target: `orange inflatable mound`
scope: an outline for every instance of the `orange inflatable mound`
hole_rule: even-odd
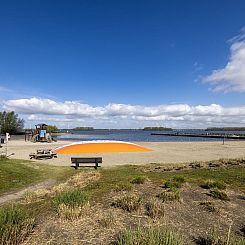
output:
[[[148,152],[153,150],[151,150],[146,148],[132,143],[119,141],[80,141],[82,142],[78,142],[63,146],[55,149],[54,152],[58,153],[59,154],[87,154],[93,153],[114,152]]]

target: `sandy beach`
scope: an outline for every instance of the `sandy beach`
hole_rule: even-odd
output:
[[[143,153],[138,152],[132,153],[100,153],[94,154],[72,155],[58,155],[58,158],[45,160],[33,160],[36,161],[58,166],[70,166],[70,158],[73,156],[89,157],[90,156],[99,156],[103,157],[103,166],[107,167],[110,166],[128,164],[138,164],[161,163],[176,163],[194,161],[200,161],[213,160],[223,158],[230,158],[245,157],[245,141],[228,141],[223,145],[221,141],[219,142],[134,142],[137,144],[151,149],[154,151]],[[15,153],[11,158],[22,159],[28,160],[30,153],[34,152],[38,149],[54,149],[57,147],[71,143],[68,141],[61,141],[50,143],[38,143],[26,142],[23,140],[12,140],[8,142],[7,149],[7,154]],[[6,149],[6,143],[1,150],[3,153]]]

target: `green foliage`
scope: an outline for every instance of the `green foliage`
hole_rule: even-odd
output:
[[[226,189],[226,184],[222,181],[208,180],[206,181],[205,182],[205,183],[201,185],[202,188],[209,189],[216,188],[222,190]]]
[[[47,133],[55,133],[59,132],[59,130],[57,126],[53,125],[48,125],[47,128]]]
[[[210,189],[209,195],[213,197],[214,198],[226,201],[229,201],[230,200],[226,193],[217,189],[212,189],[211,191]]]
[[[181,176],[176,176],[171,179],[165,182],[164,187],[167,188],[173,189],[177,189],[182,187],[183,183],[185,183],[185,178]]]
[[[172,230],[164,226],[152,226],[145,228],[139,227],[135,230],[130,229],[120,234],[116,242],[114,243],[117,245],[168,245],[182,245],[186,244],[180,236]]]
[[[54,199],[54,203],[57,208],[60,204],[64,204],[67,206],[73,207],[80,206],[84,206],[89,201],[89,197],[88,193],[84,192],[82,192],[79,190],[72,190],[74,191],[69,191],[63,192],[57,195]]]
[[[19,244],[30,234],[34,227],[34,218],[30,217],[28,213],[24,210],[17,207],[12,207],[8,208],[1,208],[0,211],[0,244],[4,244],[15,245]]]
[[[140,207],[142,203],[142,199],[138,196],[133,194],[124,194],[116,199],[112,204],[112,206],[121,208],[122,209],[129,212],[137,211]]]
[[[146,176],[137,176],[133,178],[131,182],[133,184],[141,184],[145,183],[146,179],[147,179]]]
[[[2,111],[4,112],[0,112],[0,119],[1,133],[6,134],[4,133],[8,133],[13,134],[18,133],[22,131],[24,126],[24,120],[19,118],[17,113],[16,115],[14,111],[10,112]]]

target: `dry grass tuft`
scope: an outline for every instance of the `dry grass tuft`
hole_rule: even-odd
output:
[[[123,195],[115,199],[115,200],[112,204],[112,206],[121,208],[126,211],[131,212],[137,211],[141,206],[142,205],[142,201],[141,197],[138,196],[134,194],[130,194],[126,193],[128,194],[123,194]]]
[[[163,192],[157,195],[157,197],[163,201],[163,202],[172,201],[180,201],[180,191],[178,190],[166,190],[168,191],[163,191]]]
[[[29,204],[30,203],[37,202],[50,195],[51,193],[51,191],[47,189],[38,189],[40,190],[33,191],[29,191],[25,192],[24,197],[24,201]]]
[[[208,201],[201,201],[203,202],[199,202],[199,205],[203,206],[203,208],[204,206],[206,210],[210,212],[218,212],[218,208],[215,206],[214,202]]]
[[[120,183],[115,186],[114,190],[117,191],[128,191],[132,190],[133,186],[131,183],[127,182],[123,183]]]
[[[228,201],[230,200],[226,193],[223,191],[218,190],[220,189],[212,189],[211,191],[210,189],[209,195],[214,198],[217,199],[219,199],[224,201]]]
[[[146,214],[153,219],[160,218],[164,216],[164,206],[162,202],[158,199],[156,198],[152,198],[151,200],[147,202],[145,206],[146,210]]]
[[[109,211],[108,213],[104,214],[104,216],[98,221],[99,223],[102,227],[106,227],[107,228],[112,226],[113,225],[114,225],[116,218],[113,213]]]

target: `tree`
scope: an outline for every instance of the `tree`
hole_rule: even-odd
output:
[[[24,126],[24,120],[19,118],[18,119],[18,114],[17,114],[13,111],[9,112],[3,111],[4,112],[0,112],[0,119],[1,133],[7,133],[13,134],[18,133],[22,131]]]
[[[57,126],[53,125],[48,125],[47,128],[47,132],[50,133],[55,133],[59,132],[59,128],[58,130]]]

